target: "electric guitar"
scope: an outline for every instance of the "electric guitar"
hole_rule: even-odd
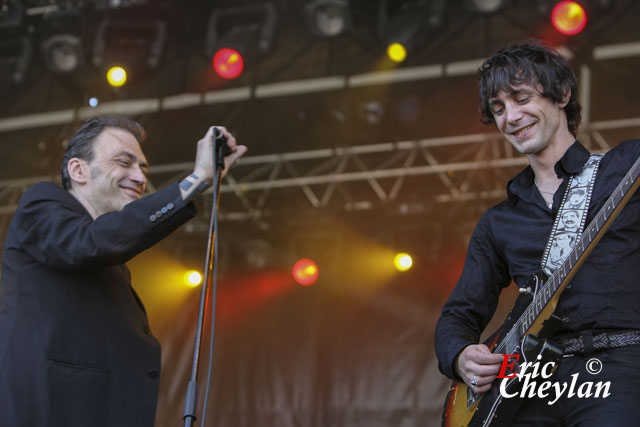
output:
[[[541,361],[539,366],[543,366],[548,362],[553,362],[556,369],[562,357],[562,349],[541,337],[548,336],[554,328],[554,313],[560,296],[612,222],[626,204],[640,183],[637,179],[640,174],[640,157],[635,163],[579,238],[563,263],[548,277],[542,272],[535,273],[528,281],[503,324],[485,343],[496,354],[519,354],[518,363]],[[500,392],[501,386],[512,396],[520,390],[521,384],[518,378],[496,378],[487,393],[475,393],[463,383],[453,382],[447,395],[443,412],[442,425],[447,427],[476,426],[503,426],[508,425],[524,401],[519,398],[503,398]],[[515,363],[513,372],[506,372],[506,376],[516,372],[519,366]]]

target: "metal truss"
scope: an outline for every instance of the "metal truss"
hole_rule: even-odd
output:
[[[443,203],[501,199],[505,194],[504,183],[528,162],[520,155],[497,133],[482,133],[439,138],[404,141],[246,157],[229,173],[222,188],[221,220],[259,220],[286,209],[297,211],[312,209],[366,210],[394,203],[400,209],[411,209],[411,203]],[[578,138],[593,151],[604,152],[619,142],[621,133],[627,138],[640,137],[640,117],[590,123],[591,86],[591,71],[587,64],[580,66],[580,99],[583,109],[582,132]],[[58,176],[43,176],[0,181],[0,221],[4,223],[16,209],[19,196],[31,185],[42,180],[59,181]],[[182,178],[192,170],[193,164],[189,162],[154,166],[150,169],[148,191],[153,192],[158,187]],[[640,42],[594,48],[593,57],[597,60],[640,55]],[[0,131],[41,126],[53,124],[38,115],[0,120]],[[66,123],[67,116],[55,119],[54,123]],[[291,88],[287,86],[285,92],[290,94]],[[418,78],[426,78],[421,71]],[[7,224],[0,224],[5,229]]]
[[[294,187],[308,208],[326,208],[332,206],[348,210],[370,209],[384,204],[397,203],[401,209],[407,200],[442,203],[475,201],[484,199],[499,200],[505,196],[505,182],[518,170],[527,164],[526,158],[518,153],[497,132],[362,146],[247,158],[236,171],[232,171],[221,191],[225,195],[233,195],[241,201],[243,211],[224,213],[227,219],[257,219],[263,215],[271,192]],[[593,123],[581,136],[593,152],[605,152],[618,143],[608,136],[611,131],[625,129],[640,137],[640,118]],[[358,182],[367,184],[370,191],[350,191]],[[417,177],[418,185],[408,182]],[[339,198],[338,204],[331,202]]]
[[[283,209],[312,209],[367,210],[387,204],[398,204],[398,209],[410,209],[405,202],[421,200],[427,203],[445,203],[484,200],[499,200],[505,196],[505,182],[518,170],[527,164],[526,158],[518,153],[497,133],[483,133],[449,137],[385,143],[248,157],[243,159],[228,175],[221,189],[221,220],[258,220]],[[590,123],[580,137],[593,152],[605,152],[618,143],[610,134],[622,130],[631,137],[640,135],[640,118]],[[151,181],[156,182],[163,176],[171,175],[170,182],[189,173],[193,166],[190,162],[152,167],[150,174]],[[286,207],[276,193],[286,191]]]
[[[482,133],[449,137],[405,141],[246,157],[228,174],[221,188],[221,220],[256,220],[272,214],[283,208],[281,200],[269,201],[280,192],[286,192],[287,208],[308,209],[337,208],[341,210],[367,210],[384,204],[397,203],[419,199],[439,203],[462,202],[505,197],[504,184],[513,173],[527,164],[526,158],[518,153],[497,133]],[[623,131],[630,137],[640,136],[640,118],[589,123],[580,138],[595,152],[604,152],[617,144],[610,134]],[[0,181],[0,217],[4,220],[15,211],[19,197],[27,188],[37,182],[45,180],[60,182],[58,176],[42,176],[31,178]],[[153,192],[157,188],[182,178],[192,171],[193,163],[188,162],[154,166],[150,169],[148,191]],[[418,186],[415,177],[420,177]]]

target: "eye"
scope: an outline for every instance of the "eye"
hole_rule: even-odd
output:
[[[517,102],[520,104],[524,104],[528,102],[530,100],[530,96],[525,96],[523,97],[517,98],[516,101]]]
[[[497,107],[492,109],[492,114],[495,116],[499,116],[504,112],[504,108],[502,107]]]
[[[121,165],[125,167],[129,167],[131,163],[128,160],[124,159],[117,159],[116,161]]]

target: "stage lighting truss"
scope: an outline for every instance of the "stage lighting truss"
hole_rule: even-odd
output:
[[[302,13],[308,27],[313,34],[319,37],[328,38],[339,36],[351,28],[352,23],[351,18],[350,6],[348,0],[312,0],[303,7]]]
[[[276,214],[282,206],[274,206],[272,199],[278,192],[294,189],[299,191],[289,193],[288,206],[296,206],[300,209],[336,209],[346,211],[366,211],[386,205],[398,215],[422,214],[437,205],[452,203],[495,203],[505,197],[504,183],[527,164],[526,158],[514,152],[513,147],[498,133],[482,133],[438,138],[389,142],[348,147],[243,157],[226,177],[221,189],[223,210],[219,218],[223,221],[262,221]],[[589,123],[579,138],[593,152],[605,152],[614,146],[619,137],[620,130],[640,129],[640,117]],[[30,178],[0,181],[0,236],[14,213],[20,197],[29,186],[44,180],[58,181],[60,176],[39,176]],[[173,182],[176,176],[185,176],[193,170],[193,162],[153,165],[149,172],[147,187],[152,192]],[[403,196],[408,180],[420,180],[421,188],[432,187],[436,194],[427,198],[419,193],[417,201]],[[367,196],[361,196],[363,182],[370,190]],[[196,228],[197,223],[192,220],[191,225]],[[206,230],[206,223],[198,231]]]
[[[116,20],[106,17],[99,25],[93,47],[93,65],[99,67],[124,64],[130,67],[140,65],[140,58],[146,58],[145,65],[153,69],[158,66],[163,52],[167,33],[165,23],[159,20],[144,21],[140,20]]]
[[[246,63],[254,62],[269,52],[272,46],[275,33],[277,17],[275,7],[270,3],[264,3],[251,6],[212,10],[208,23],[205,45],[205,53],[211,60],[218,50],[225,48],[231,48],[240,53]]]

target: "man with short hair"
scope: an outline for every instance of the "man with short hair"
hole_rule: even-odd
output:
[[[508,182],[506,200],[488,210],[481,218],[471,238],[462,274],[444,307],[436,329],[436,348],[440,371],[479,393],[487,392],[492,386],[504,359],[479,342],[480,335],[495,312],[500,292],[513,281],[522,289],[530,276],[541,269],[541,261],[571,177],[580,176],[591,154],[576,139],[580,116],[576,78],[565,59],[554,50],[537,42],[530,41],[505,47],[486,60],[480,68],[479,87],[483,117],[486,123],[493,123],[512,146],[527,157],[530,165]],[[640,386],[640,298],[640,194],[635,194],[614,222],[561,295],[555,313],[562,323],[552,340],[566,352],[552,381],[571,383],[572,375],[577,374],[581,382],[611,382],[610,398],[581,398],[565,394],[551,406],[547,403],[554,398],[527,398],[512,425],[524,425],[635,425],[640,415],[637,393]],[[640,140],[624,141],[604,155],[600,162],[587,215],[587,225],[640,155]],[[604,367],[598,375],[591,375],[585,363],[592,358],[598,358]]]
[[[97,117],[88,120],[70,139],[63,160],[61,170],[63,188],[48,182],[36,184],[24,193],[9,227],[2,256],[2,281],[0,292],[0,426],[48,426],[82,427],[154,426],[160,369],[160,348],[149,327],[145,310],[130,283],[130,273],[124,263],[140,252],[152,246],[195,215],[196,211],[191,199],[210,185],[213,179],[213,128],[198,142],[194,172],[184,180],[144,197],[148,164],[140,145],[146,136],[139,123],[120,117]],[[228,167],[246,151],[224,127],[219,127],[232,153],[224,160]]]

